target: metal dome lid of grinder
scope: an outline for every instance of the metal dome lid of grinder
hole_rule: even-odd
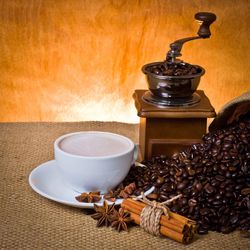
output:
[[[177,58],[182,56],[181,51],[183,44],[192,40],[209,38],[211,36],[210,25],[216,20],[216,16],[214,13],[204,12],[195,13],[195,19],[201,23],[200,27],[198,31],[198,36],[184,38],[177,40],[170,44],[170,49],[167,53],[166,60],[162,62],[156,62],[147,64],[142,67],[142,70],[147,76],[149,91],[145,92],[143,99],[146,102],[160,107],[169,106],[183,106],[192,105],[200,101],[200,96],[195,92],[199,84],[201,76],[205,74],[205,70],[199,65],[192,65]]]

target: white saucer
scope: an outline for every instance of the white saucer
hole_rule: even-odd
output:
[[[44,163],[33,169],[29,176],[29,183],[32,189],[39,194],[44,197],[57,202],[67,205],[75,207],[84,208],[93,208],[94,206],[94,203],[88,203],[79,202],[74,198],[80,194],[71,189],[65,184],[57,170],[55,159]],[[116,206],[122,203],[123,199],[117,199],[115,202]],[[154,190],[154,186],[148,190],[145,194],[146,195],[150,193]],[[103,205],[103,198],[97,203],[95,204],[99,205]],[[107,202],[111,204],[113,202]]]

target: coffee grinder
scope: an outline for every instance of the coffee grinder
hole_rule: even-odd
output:
[[[204,12],[195,13],[195,19],[201,23],[197,36],[180,39],[170,44],[170,49],[167,53],[165,61],[161,62],[155,62],[147,64],[142,67],[142,71],[146,74],[149,90],[135,90],[133,96],[138,116],[140,117],[139,140],[140,151],[142,159],[149,159],[153,156],[165,155],[170,157],[177,152],[192,144],[201,142],[202,135],[206,133],[207,123],[207,118],[215,117],[215,111],[208,98],[202,90],[197,90],[201,77],[206,71],[200,66],[187,63],[179,59],[184,42],[185,43],[192,40],[209,38],[211,35],[210,26],[216,19],[216,15],[212,13]]]

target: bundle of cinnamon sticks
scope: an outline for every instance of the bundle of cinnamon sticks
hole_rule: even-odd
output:
[[[187,244],[191,242],[193,238],[196,231],[196,222],[178,214],[169,211],[169,217],[168,219],[165,215],[161,215],[160,222],[160,234],[164,236],[166,236],[176,241]],[[140,225],[140,219],[141,221],[140,215],[143,209],[143,208],[148,205],[144,203],[143,202],[134,200],[129,198],[130,199],[124,199],[124,200],[121,205],[124,209],[130,213],[131,218],[136,224]]]

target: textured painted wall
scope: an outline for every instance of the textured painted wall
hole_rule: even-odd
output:
[[[212,1],[190,0],[95,0],[0,0],[0,121],[66,121],[89,120],[111,120],[131,122],[137,121],[136,111],[134,107],[132,96],[135,89],[147,88],[146,80],[140,68],[147,63],[164,59],[170,43],[179,38],[195,35],[198,26],[193,17],[197,11],[210,11],[216,13],[218,17],[217,21],[211,26],[212,34],[210,39],[194,41],[184,46],[182,60],[203,66],[206,70],[206,75],[202,78],[199,88],[205,90],[217,112],[224,103],[250,89],[249,72],[250,57],[249,53],[250,35],[249,29],[250,17],[250,0],[216,0]]]

